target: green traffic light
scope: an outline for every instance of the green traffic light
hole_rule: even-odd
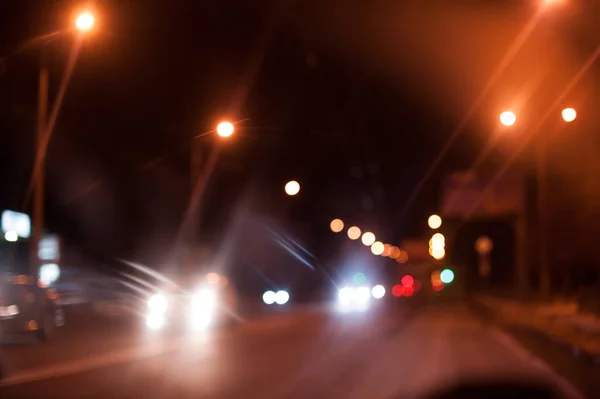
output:
[[[440,275],[440,279],[444,284],[448,284],[452,282],[454,279],[454,274],[452,270],[448,269],[444,269],[441,273]]]

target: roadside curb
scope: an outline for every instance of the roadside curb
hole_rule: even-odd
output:
[[[477,300],[471,300],[468,304],[472,311],[480,317],[489,322],[494,322],[509,333],[512,331],[518,331],[525,332],[539,339],[550,343],[560,348],[569,353],[573,356],[595,366],[600,366],[600,355],[592,353],[574,344],[565,341],[557,337],[543,332],[533,327],[516,323],[512,323],[509,325],[500,318],[497,310],[490,306]]]

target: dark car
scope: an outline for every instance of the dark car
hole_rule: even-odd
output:
[[[31,278],[24,275],[1,275],[0,280],[0,339],[10,335],[23,334],[30,334],[43,341],[51,337],[59,326],[64,325],[64,313],[58,303],[58,295],[55,290],[40,286],[33,282]]]

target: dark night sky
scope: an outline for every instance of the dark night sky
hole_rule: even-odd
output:
[[[512,40],[535,11],[537,1],[404,1],[399,7],[387,2],[307,1],[202,1],[106,0],[92,3],[98,18],[96,30],[83,42],[53,136],[48,155],[47,219],[48,227],[65,235],[73,246],[108,257],[126,257],[153,264],[164,261],[159,254],[169,252],[189,195],[189,155],[192,137],[213,128],[219,119],[246,119],[231,140],[219,143],[211,136],[201,138],[207,147],[222,146],[218,163],[202,205],[203,235],[212,244],[231,233],[236,217],[245,212],[295,234],[321,257],[329,251],[328,221],[337,216],[374,230],[389,243],[423,230],[425,216],[438,208],[438,180],[451,169],[467,166],[496,122],[497,110],[509,103],[533,115],[551,103],[593,49],[599,36],[592,15],[600,15],[594,1],[569,0],[549,12],[479,109],[467,129],[405,217],[397,218],[405,201],[489,77]],[[85,2],[11,0],[0,3],[0,54],[9,56],[0,75],[0,141],[2,190],[0,200],[2,208],[20,209],[30,172],[35,121],[36,75],[40,50],[44,49],[51,74],[51,99],[56,93],[75,35],[64,31],[52,44],[35,44],[16,55],[13,51],[39,35],[64,29]],[[579,109],[590,108],[593,84],[597,86],[597,67],[571,95]],[[283,196],[283,185],[291,177],[301,182],[303,191],[296,199]],[[497,153],[501,160],[505,146]]]

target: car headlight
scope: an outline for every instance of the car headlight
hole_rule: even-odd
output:
[[[148,301],[148,306],[150,311],[154,312],[165,313],[168,307],[168,302],[166,297],[162,294],[156,294],[152,296],[151,296]]]
[[[363,286],[361,286],[356,289],[356,301],[360,303],[365,303],[369,301],[371,297],[371,293],[369,287]]]
[[[203,289],[192,296],[190,314],[190,322],[193,329],[202,329],[208,327],[213,321],[213,312],[217,303],[217,294],[214,290],[208,289]]]
[[[212,310],[215,306],[217,301],[217,296],[214,290],[208,289],[203,289],[198,292],[192,296],[191,305],[194,311],[208,310]]]
[[[352,302],[354,295],[354,291],[349,287],[345,287],[340,289],[338,293],[338,297],[339,301],[343,304],[347,304],[351,302]]]

